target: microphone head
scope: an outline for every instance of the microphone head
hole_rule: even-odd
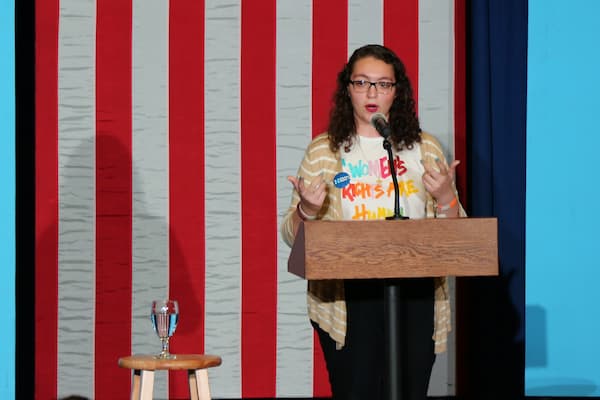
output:
[[[378,112],[372,115],[370,121],[371,125],[377,130],[380,135],[386,139],[390,136],[391,132],[387,119],[384,114]]]
[[[376,124],[381,124],[383,121],[384,125],[388,123],[387,119],[383,113],[377,112],[372,115],[370,121],[373,126],[377,129],[378,129],[378,125]]]

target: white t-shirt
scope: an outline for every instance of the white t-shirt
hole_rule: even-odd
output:
[[[348,154],[342,149],[342,165],[344,173],[338,174],[336,186],[341,187],[342,193],[342,204],[344,219],[353,220],[383,219],[388,216],[394,216],[394,188],[388,162],[387,152],[383,147],[383,137],[364,137],[358,136],[351,150]],[[400,196],[400,211],[403,216],[407,216],[413,219],[425,218],[426,192],[422,182],[422,175],[425,169],[421,163],[420,143],[415,143],[411,150],[404,149],[398,153],[394,152],[394,163],[396,170]]]

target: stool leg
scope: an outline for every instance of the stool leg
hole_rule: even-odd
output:
[[[191,400],[211,400],[208,379],[207,369],[198,369],[196,370],[188,370],[188,377],[190,389]]]
[[[140,394],[140,382],[141,376],[140,378],[141,371],[139,370],[134,370],[133,373],[132,381],[131,400],[139,400]]]
[[[153,394],[154,370],[142,370],[141,375],[141,390],[139,400],[152,400]]]
[[[198,395],[197,381],[196,378],[195,374],[195,370],[191,369],[187,371],[188,373],[188,379],[190,395],[190,400],[199,400]]]

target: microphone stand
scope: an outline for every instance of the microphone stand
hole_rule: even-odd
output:
[[[387,344],[386,360],[387,368],[387,373],[384,378],[386,394],[386,398],[390,400],[400,400],[402,387],[402,345],[404,341],[400,327],[398,322],[402,321],[404,326],[404,318],[401,313],[400,300],[400,282],[392,280],[388,280],[384,286],[385,316],[385,340]],[[390,142],[384,136],[383,147],[387,150],[389,167],[394,186],[394,215],[386,218],[388,220],[403,220],[409,218],[400,214],[399,194],[399,190],[391,146]]]
[[[386,218],[386,220],[393,220],[402,219],[400,220],[408,219],[408,217],[402,216],[400,211],[399,194],[399,190],[397,178],[394,163],[392,151],[390,142],[384,137],[383,144],[383,148],[387,151],[388,157],[388,162],[393,182],[394,188],[394,215]]]

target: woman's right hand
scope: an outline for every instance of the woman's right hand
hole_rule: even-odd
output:
[[[322,206],[327,193],[327,187],[321,174],[312,181],[310,185],[306,185],[303,177],[288,176],[288,181],[292,183],[299,196],[302,210],[310,217],[315,217],[318,213]]]

